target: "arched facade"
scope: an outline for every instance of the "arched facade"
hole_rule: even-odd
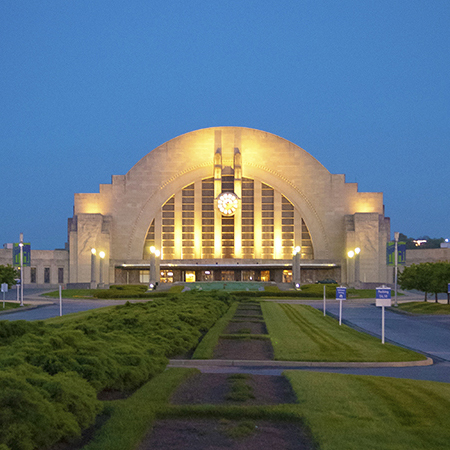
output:
[[[307,152],[289,141],[263,131],[237,127],[218,127],[194,131],[172,139],[148,153],[125,175],[112,177],[112,184],[100,185],[100,192],[95,194],[75,194],[74,216],[69,221],[70,283],[86,283],[99,278],[99,264],[92,265],[91,247],[105,252],[102,268],[102,279],[106,284],[147,282],[149,274],[150,246],[161,252],[159,282],[199,280],[251,280],[292,281],[292,252],[295,247],[301,247],[301,282],[332,278],[340,282],[388,282],[385,258],[386,243],[389,237],[389,219],[385,218],[382,193],[359,193],[355,183],[346,183],[344,175],[333,175]],[[361,247],[357,262],[347,260],[347,249]]]

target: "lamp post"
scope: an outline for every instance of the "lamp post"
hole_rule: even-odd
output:
[[[356,285],[357,282],[359,282],[359,257],[361,250],[358,246],[355,249],[348,251],[347,256],[348,256],[347,279],[347,283],[350,284],[352,280],[351,279],[351,272],[353,272],[354,277],[353,281]],[[353,271],[350,270],[352,262],[353,261],[354,266]]]
[[[103,278],[102,274],[103,270],[103,261],[105,257],[105,253],[104,251],[100,251],[99,254],[100,259],[99,268],[99,288],[103,288]]]
[[[91,289],[95,289],[96,288],[95,277],[95,266],[96,254],[96,250],[95,248],[91,248],[91,283],[90,287]]]
[[[354,251],[355,253],[355,284],[360,282],[360,255],[361,249],[358,247],[356,247]]]
[[[159,276],[159,263],[160,251],[158,250],[153,246],[151,246],[150,249],[150,256],[149,279],[149,290],[151,290],[155,289],[158,283],[159,279],[158,274]]]
[[[293,283],[295,288],[300,288],[301,284],[300,260],[301,256],[301,247],[297,245],[294,249],[293,254],[293,265],[292,269],[293,279]]]
[[[20,293],[21,291],[20,300],[20,306],[24,307],[23,306],[23,258],[23,245],[24,247],[23,238],[23,233],[20,233],[20,241],[19,245],[20,249],[20,281],[21,279],[20,286]]]
[[[398,285],[397,287],[398,279],[398,250],[399,232],[395,232],[394,234],[395,246],[395,253],[394,258],[395,256],[394,273],[394,292],[395,290],[394,305],[396,307],[398,307],[397,299],[397,295]]]

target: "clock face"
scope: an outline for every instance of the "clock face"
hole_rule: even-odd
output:
[[[225,216],[230,216],[234,214],[238,206],[238,197],[233,193],[223,193],[219,195],[218,200],[218,207],[222,214],[227,215]]]

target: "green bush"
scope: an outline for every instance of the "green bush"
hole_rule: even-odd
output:
[[[38,447],[46,447],[65,437],[80,435],[82,429],[87,427],[93,423],[100,409],[100,403],[96,398],[96,392],[88,383],[76,374],[59,374],[53,377],[35,368],[25,365],[18,370],[5,370],[0,372],[0,425],[0,442],[13,450],[26,450]]]
[[[80,430],[92,423],[99,408],[95,393],[104,389],[130,390],[139,387],[155,375],[163,371],[167,363],[167,358],[186,351],[196,346],[200,338],[228,309],[232,297],[225,293],[217,294],[194,292],[179,296],[170,296],[145,303],[119,305],[105,311],[94,311],[80,318],[68,319],[57,324],[19,321],[12,322],[0,321],[0,385],[0,445],[5,444],[13,450],[30,450],[38,447],[44,448],[63,438],[79,434]]]

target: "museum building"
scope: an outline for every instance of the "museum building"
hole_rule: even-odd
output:
[[[383,193],[358,192],[357,183],[346,183],[343,174],[332,174],[307,152],[291,142],[267,132],[242,127],[216,127],[194,131],[177,137],[152,150],[124,175],[113,175],[111,184],[100,184],[99,193],[75,194],[73,217],[68,220],[68,242],[63,250],[34,250],[31,242],[31,267],[24,267],[24,282],[26,286],[54,287],[62,284],[68,287],[87,287],[102,284],[168,283],[180,281],[268,281],[301,284],[331,279],[340,283],[370,286],[392,282],[392,272],[386,267],[386,244],[390,236],[390,221],[384,216]],[[4,249],[0,249],[0,264],[10,264],[12,260],[12,244],[5,244]]]
[[[389,219],[384,217],[383,194],[358,192],[357,183],[345,183],[345,176],[332,174],[305,150],[282,138],[264,131],[238,127],[215,127],[191,132],[172,139],[148,153],[125,175],[113,175],[111,184],[100,184],[99,193],[75,194],[74,213],[68,224],[68,283],[75,285],[101,281],[105,284],[149,283],[151,262],[157,269],[156,282],[165,283],[180,281],[259,281],[294,282],[293,275],[303,283],[329,278],[345,283],[359,281],[369,283],[389,282],[386,261],[386,244],[390,235]],[[357,248],[362,250],[353,260],[348,257],[348,251]]]

